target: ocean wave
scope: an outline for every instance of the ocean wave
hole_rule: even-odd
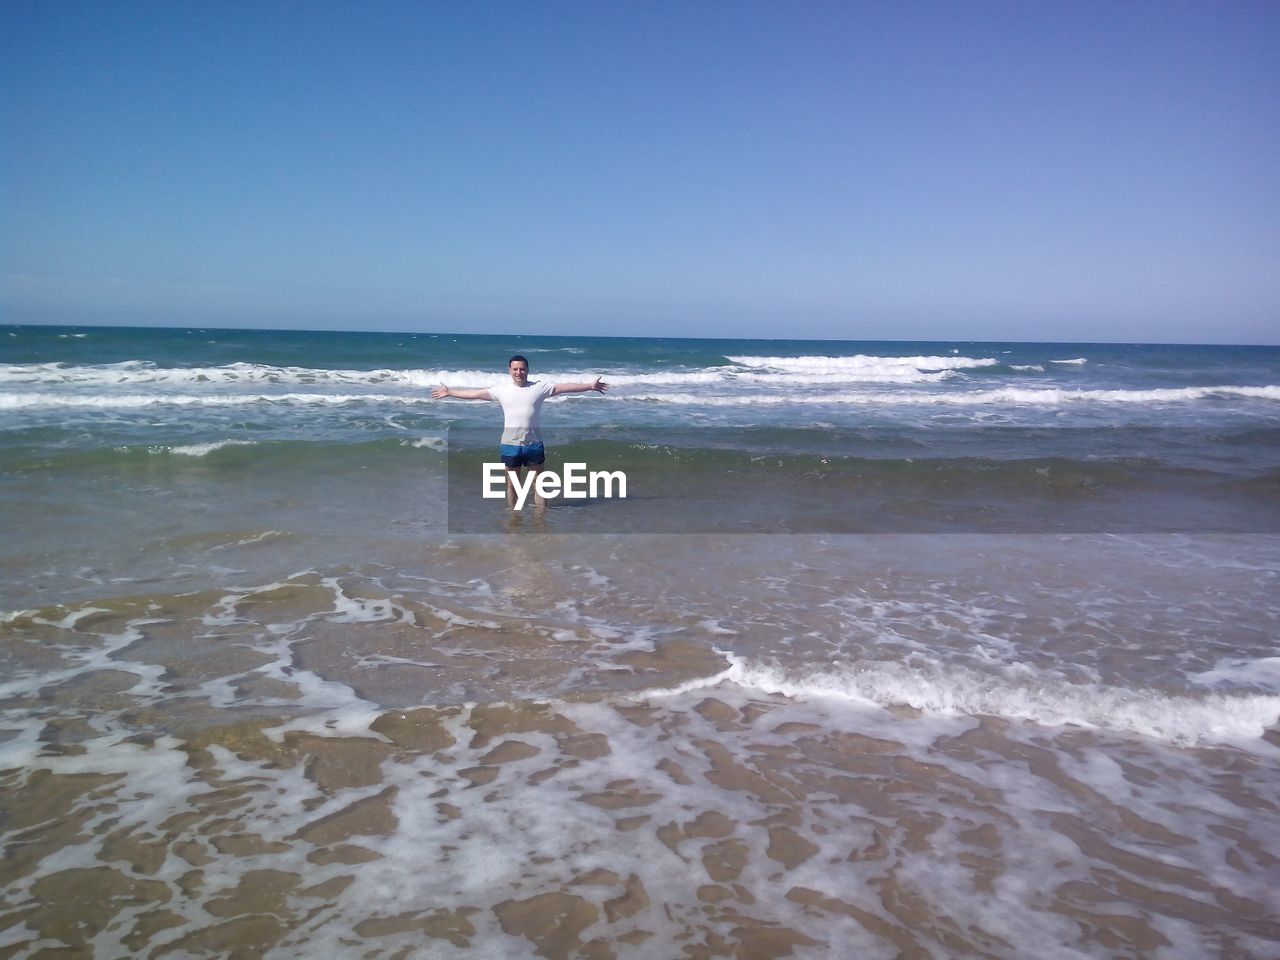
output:
[[[370,395],[306,393],[268,394],[63,394],[26,392],[22,393],[0,393],[0,411],[33,408],[76,408],[127,409],[172,406],[187,407],[215,407],[260,405],[317,406],[333,406],[365,402],[414,404],[438,402],[426,396]]]
[[[0,383],[53,386],[108,387],[137,385],[214,386],[255,385],[358,385],[432,387],[441,383],[465,385],[492,384],[503,379],[500,371],[460,369],[326,369],[246,363],[235,363],[214,367],[160,367],[149,361],[132,360],[113,364],[76,366],[59,363],[24,364],[0,367]]]
[[[195,457],[203,457],[217,450],[229,447],[248,446],[257,445],[257,441],[230,439],[206,443],[167,447],[151,447],[152,452]]]
[[[432,437],[421,437],[413,441],[405,440],[400,441],[401,447],[410,447],[414,449],[426,449],[439,452],[447,450],[447,442],[445,438],[441,437]]]
[[[484,387],[503,381],[501,371],[469,369],[446,370],[428,369],[323,369],[239,363],[216,367],[166,368],[139,360],[116,364],[92,366],[70,366],[58,363],[0,366],[0,383],[40,387],[125,387],[139,385],[168,385],[178,387],[263,386],[358,386],[430,388],[443,383],[467,387]],[[705,385],[743,383],[855,383],[862,382],[915,383],[935,382],[954,375],[955,368],[921,369],[909,363],[849,364],[821,369],[745,369],[727,366],[688,370],[633,373],[615,371],[559,370],[544,376],[557,381],[576,382],[590,379],[602,372],[611,385]]]
[[[999,361],[992,358],[948,357],[932,356],[895,357],[857,355],[853,356],[810,356],[790,357],[768,356],[727,356],[728,360],[739,365],[809,375],[837,372],[853,372],[887,376],[908,369],[922,372],[970,369],[999,365]]]
[[[950,716],[993,716],[1014,720],[1025,720],[1046,726],[1077,725],[1169,741],[1183,745],[1257,739],[1280,719],[1280,696],[1250,693],[1211,693],[1201,696],[1089,684],[1075,684],[1041,674],[1028,667],[1011,668],[1007,675],[983,674],[957,665],[932,664],[920,666],[891,662],[869,662],[798,672],[721,651],[731,665],[726,670],[702,681],[704,687],[726,682],[794,698],[833,697],[879,707],[906,705],[927,713]],[[670,692],[681,693],[700,688],[699,681],[690,681]]]
[[[799,371],[775,372],[721,368],[705,371],[652,373],[648,374],[604,374],[610,386],[653,385],[716,385],[771,384],[793,386],[804,386],[822,384],[876,383],[901,384],[938,382],[955,376],[953,369],[925,372],[909,367],[891,367],[875,368],[868,367],[803,373]]]
[[[1133,390],[1069,390],[1053,388],[1009,388],[947,392],[897,391],[788,393],[624,392],[613,395],[619,399],[655,401],[669,404],[703,406],[744,406],[802,404],[839,404],[885,406],[949,405],[954,406],[1012,405],[1047,407],[1084,403],[1121,404],[1188,403],[1206,400],[1231,398],[1280,401],[1280,385],[1250,386],[1216,386]],[[323,406],[368,403],[413,405],[442,403],[423,393],[196,393],[61,393],[34,391],[0,392],[0,411],[34,408],[88,408],[121,409],[169,406],[190,407],[215,407],[260,405]]]
[[[270,464],[273,469],[306,464],[321,466],[330,471],[339,471],[344,458],[354,458],[360,466],[375,463],[395,464],[411,461],[417,466],[440,461],[447,448],[446,437],[427,435],[411,439],[385,437],[357,442],[304,439],[266,439],[252,440],[224,439],[188,444],[143,444],[106,446],[88,449],[50,450],[40,447],[8,451],[5,467],[14,473],[54,471],[60,477],[83,475],[101,476],[119,469],[145,464],[149,475],[160,475],[166,470],[182,471],[199,462],[214,464],[222,462]]]
[[[1006,388],[957,392],[856,392],[774,396],[762,394],[738,395],[713,395],[678,393],[629,394],[628,399],[651,400],[684,405],[730,406],[768,404],[856,404],[881,406],[902,405],[1001,405],[1057,406],[1065,404],[1087,402],[1110,403],[1181,403],[1223,398],[1280,400],[1280,385],[1252,386],[1222,386],[1166,388],[1143,390],[1069,390],[1053,388]]]
[[[1192,675],[1190,679],[1197,683],[1210,686],[1229,685],[1258,687],[1280,694],[1280,656],[1252,659],[1223,659],[1211,669]]]

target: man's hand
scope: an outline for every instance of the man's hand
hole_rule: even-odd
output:
[[[442,384],[434,389],[433,387],[432,394],[433,399],[442,399],[450,397],[450,388]]]
[[[602,393],[606,392],[609,385],[603,380],[601,376],[597,376],[597,377],[591,386],[591,390]]]

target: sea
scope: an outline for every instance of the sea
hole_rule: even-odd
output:
[[[1073,958],[1280,958],[1280,348],[1264,346],[566,337],[8,325],[0,339],[0,957],[461,958]],[[498,403],[431,398],[432,387],[483,388],[502,382],[515,353],[529,358],[532,380],[608,383],[608,392],[552,397],[541,410],[550,471],[574,464],[626,475],[626,496],[558,497],[517,511],[482,494],[482,464],[496,459],[502,416]]]

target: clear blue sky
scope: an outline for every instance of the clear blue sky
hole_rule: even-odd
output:
[[[538,333],[873,338],[1280,342],[1280,2],[876,2],[288,3],[5,0],[0,5],[0,308],[5,322],[122,323]]]

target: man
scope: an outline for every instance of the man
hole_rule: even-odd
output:
[[[442,384],[431,392],[434,399],[498,400],[502,404],[504,415],[504,427],[500,447],[501,458],[507,469],[507,505],[514,507],[516,500],[515,481],[520,478],[520,470],[528,468],[534,488],[537,506],[545,506],[545,500],[536,494],[537,475],[545,462],[545,452],[540,431],[539,415],[542,404],[546,397],[585,392],[605,392],[609,385],[599,376],[591,383],[551,383],[547,381],[529,381],[529,361],[523,355],[514,355],[508,362],[510,381],[485,389],[453,389]]]

